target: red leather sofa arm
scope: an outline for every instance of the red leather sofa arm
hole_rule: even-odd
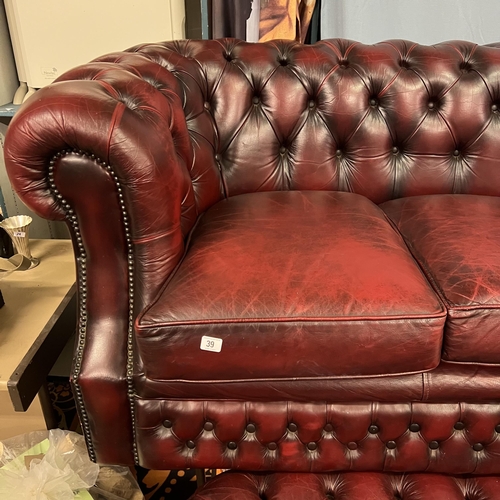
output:
[[[98,62],[80,67],[64,75],[59,82],[41,90],[20,109],[8,131],[5,151],[6,165],[13,186],[27,206],[43,217],[54,220],[66,220],[73,236],[78,272],[79,307],[78,343],[72,375],[76,397],[83,401],[88,411],[80,415],[88,443],[92,442],[91,455],[109,463],[121,463],[133,448],[132,409],[126,392],[132,391],[133,339],[133,322],[137,314],[155,293],[183,255],[184,239],[196,220],[197,212],[188,166],[191,161],[192,151],[180,98],[175,88],[176,80],[166,69],[138,55],[127,55],[135,61],[135,66]],[[99,452],[100,443],[107,442],[106,451]],[[116,425],[117,420],[127,421],[127,425]],[[153,73],[157,86],[150,83]],[[93,391],[85,391],[88,385],[93,385]]]
[[[56,201],[54,188],[48,181],[48,166],[56,160],[56,155],[67,151],[83,153],[112,167],[126,192],[128,184],[135,189],[125,199],[143,214],[140,222],[146,222],[147,215],[153,215],[157,231],[161,231],[162,224],[179,226],[181,214],[183,234],[188,232],[196,217],[195,202],[188,170],[193,155],[177,81],[169,71],[137,54],[124,54],[125,58],[135,65],[97,61],[71,70],[58,79],[57,83],[40,90],[15,116],[7,133],[5,149],[6,167],[13,186],[26,204],[42,217],[54,220],[63,220],[65,215],[62,205]],[[166,200],[164,219],[158,220],[157,209],[150,202],[153,195]],[[143,238],[152,229],[133,225],[138,232],[134,237]]]

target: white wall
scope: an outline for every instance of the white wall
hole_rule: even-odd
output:
[[[443,41],[461,39],[483,44],[500,41],[499,21],[500,17],[500,0],[322,0],[321,25],[321,35],[322,39],[339,37],[352,39],[366,43],[375,43],[383,40],[400,38],[424,44],[433,44]]]
[[[11,102],[15,92],[19,84],[10,39],[5,13],[3,0],[0,0],[0,105]]]

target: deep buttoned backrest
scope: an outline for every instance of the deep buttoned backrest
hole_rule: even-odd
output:
[[[342,39],[323,41],[313,46],[305,46],[292,42],[279,41],[262,44],[253,44],[227,39],[216,41],[186,41],[136,47],[132,51],[142,53],[173,72],[179,82],[194,152],[191,174],[196,193],[201,185],[213,185],[207,192],[224,189],[228,196],[250,192],[270,190],[339,190],[359,193],[378,203],[397,197],[437,193],[500,194],[500,48],[463,42],[448,42],[433,46],[424,46],[401,40],[384,42],[370,46]],[[215,200],[198,199],[203,208]]]

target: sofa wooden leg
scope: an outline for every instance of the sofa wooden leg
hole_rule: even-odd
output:
[[[197,486],[200,487],[204,485],[206,481],[205,470],[206,469],[196,469],[195,472],[196,472]]]

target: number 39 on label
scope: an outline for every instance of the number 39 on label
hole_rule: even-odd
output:
[[[201,342],[200,345],[200,349],[202,350],[214,352],[221,352],[223,340],[222,339],[206,336],[202,336]]]

